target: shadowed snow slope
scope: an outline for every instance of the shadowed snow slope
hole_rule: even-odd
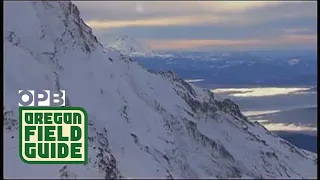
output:
[[[84,24],[75,5],[68,1],[41,2],[6,2],[4,4],[4,26],[5,70],[4,79],[5,83],[4,122],[4,174],[6,178],[111,178],[144,177],[165,178],[204,178],[213,177],[224,178],[241,177],[264,178],[302,178],[316,178],[317,155],[301,150],[268,131],[258,123],[250,123],[240,112],[238,106],[228,99],[222,102],[217,101],[209,90],[204,90],[187,83],[171,72],[153,74],[112,49],[104,49],[92,33],[90,28]],[[66,89],[67,105],[84,107],[87,111],[89,119],[89,163],[85,165],[31,165],[23,163],[19,158],[18,135],[18,110],[17,93],[19,89],[53,90]]]

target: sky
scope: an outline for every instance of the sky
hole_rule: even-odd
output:
[[[92,28],[94,33],[101,42],[105,44],[111,43],[116,37],[127,35],[157,51],[190,51],[195,50],[199,51],[218,50],[276,50],[317,49],[317,1],[144,1],[73,1],[78,7],[80,11],[80,15],[88,25]]]

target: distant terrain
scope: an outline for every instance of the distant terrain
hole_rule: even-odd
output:
[[[287,140],[293,144],[294,144],[299,147],[306,150],[317,153],[317,136],[310,135],[301,133],[294,132],[280,131],[275,131],[274,133],[278,134],[281,137]]]
[[[316,77],[317,69],[317,56],[315,51],[306,51],[299,52],[290,52],[282,54],[272,53],[267,57],[266,53],[258,54],[258,52],[233,52],[223,53],[219,52],[205,53],[197,53],[197,52],[185,54],[181,53],[179,54],[171,53],[171,56],[167,57],[159,56],[136,56],[133,59],[150,69],[156,71],[162,71],[171,70],[175,72],[185,79],[203,79],[203,81],[197,83],[202,86],[205,86],[209,88],[216,87],[233,87],[235,86],[246,87],[254,85],[265,86],[292,86],[315,85],[317,81]]]

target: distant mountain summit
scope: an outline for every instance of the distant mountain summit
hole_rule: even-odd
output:
[[[146,44],[142,42],[140,42],[133,38],[126,35],[119,37],[114,41],[111,41],[111,43],[105,45],[105,47],[109,49],[111,48],[119,51],[123,54],[125,54],[131,56],[150,57],[168,58],[173,56],[172,54],[164,53],[157,52],[153,50]]]
[[[112,43],[107,45],[108,47],[112,47],[126,54],[147,54],[152,52],[151,48],[144,44],[126,35],[119,37]]]

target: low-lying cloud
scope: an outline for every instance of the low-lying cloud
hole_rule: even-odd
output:
[[[203,79],[191,79],[189,80],[184,80],[189,83],[203,82],[205,80]]]
[[[317,131],[317,128],[315,127],[304,126],[292,124],[282,123],[267,123],[266,124],[267,120],[260,120],[260,123],[270,131],[302,131]]]
[[[312,87],[308,87],[302,88],[303,87],[290,88],[270,87],[264,87],[260,88],[227,88],[215,89],[211,90],[212,92],[220,94],[222,93],[224,94],[228,94],[229,96],[236,97],[259,97],[270,96],[283,95],[287,95],[297,93],[305,92],[312,89]]]

